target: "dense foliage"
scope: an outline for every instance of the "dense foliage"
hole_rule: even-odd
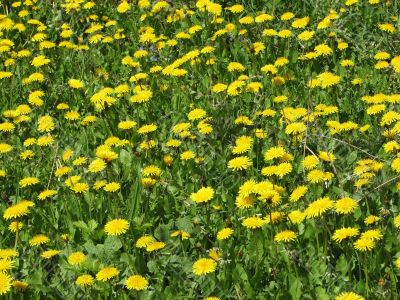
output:
[[[0,296],[10,299],[319,299],[398,299],[400,268],[399,230],[400,148],[400,22],[398,1],[383,0],[287,1],[282,0],[192,1],[125,0],[115,1],[58,0],[54,1],[23,0],[14,2],[2,0],[0,11],[0,218]]]

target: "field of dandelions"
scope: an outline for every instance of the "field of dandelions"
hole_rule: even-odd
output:
[[[400,3],[396,0],[312,0],[308,1],[270,0],[190,0],[186,1],[158,0],[26,0],[16,1],[0,0],[0,299],[261,299],[317,299],[324,300],[399,299],[400,295]]]

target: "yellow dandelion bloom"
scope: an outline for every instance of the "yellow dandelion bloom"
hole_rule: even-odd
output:
[[[152,242],[147,245],[146,250],[147,252],[151,252],[156,251],[162,249],[166,247],[166,244],[163,242]]]
[[[115,182],[109,182],[111,183],[107,183],[103,188],[104,191],[110,192],[114,192],[118,191],[121,187],[121,185],[119,183]]]
[[[22,222],[14,221],[10,223],[9,227],[8,227],[11,232],[16,233],[16,232],[21,230],[24,226],[24,224]]]
[[[17,251],[13,249],[0,249],[0,258],[7,258],[18,257],[19,255]]]
[[[145,248],[152,243],[155,242],[154,238],[150,236],[146,235],[141,237],[137,240],[137,241],[135,245],[138,248]]]
[[[25,288],[27,288],[29,284],[25,282],[17,280],[15,280],[14,282],[13,280],[13,284],[12,282],[14,288],[18,291],[23,291],[27,289]]]
[[[15,261],[11,260],[7,258],[2,258],[4,259],[0,259],[0,273],[4,273],[10,270],[15,267]]]
[[[207,202],[211,200],[213,198],[214,194],[214,189],[210,187],[203,187],[196,192],[191,194],[190,197],[191,200],[198,203]]]
[[[257,216],[253,216],[255,217],[249,217],[245,219],[242,221],[242,225],[248,228],[253,229],[261,228],[265,223],[265,221],[261,218]]]
[[[37,198],[40,200],[44,200],[57,194],[57,191],[55,190],[45,190],[41,192],[40,192]]]
[[[189,150],[184,152],[180,155],[181,160],[185,160],[183,161],[189,160],[195,158],[195,153],[193,151]]]
[[[280,232],[275,235],[274,240],[278,242],[289,242],[294,240],[295,238],[296,240],[297,235],[296,233],[290,230],[285,230]]]
[[[308,187],[306,186],[297,186],[292,192],[289,198],[289,199],[291,202],[295,202],[302,198],[307,192],[308,191]]]
[[[379,221],[380,219],[380,217],[372,215],[369,216],[368,216],[364,219],[364,223],[367,225],[371,225]]]
[[[93,160],[91,164],[90,164],[88,168],[89,172],[93,173],[97,173],[105,169],[107,165],[106,166],[106,162],[102,159],[100,158],[96,158],[98,159]]]
[[[397,215],[394,219],[394,226],[399,229],[400,229],[400,214],[398,217]]]
[[[233,234],[234,230],[231,228],[224,228],[219,231],[218,230],[217,236],[217,240],[223,240],[227,239]]]
[[[400,257],[398,257],[395,261],[395,263],[396,267],[400,269]]]
[[[125,282],[125,287],[130,290],[134,290],[138,291],[143,290],[147,288],[149,284],[148,280],[144,277],[139,275],[133,275],[129,277],[128,277],[126,281]]]
[[[34,206],[34,203],[31,201],[24,200],[12,206],[7,208],[3,213],[3,218],[7,220],[20,217],[28,214],[29,212],[29,208]]]
[[[1,272],[0,273],[0,296],[3,295],[7,294],[11,289],[12,284],[12,280],[11,276],[5,273]]]
[[[127,220],[123,219],[115,219],[108,222],[107,223],[104,228],[104,232],[105,231],[107,235],[111,235],[116,236],[126,233],[129,227],[129,223]]]
[[[182,240],[184,240],[189,239],[190,235],[188,232],[181,230],[177,230],[175,231],[169,236],[173,237],[180,236]]]
[[[336,229],[331,239],[338,243],[342,242],[345,239],[356,236],[359,234],[359,229],[357,228],[350,227],[346,227],[344,228]]]
[[[34,177],[28,177],[24,178],[19,181],[19,185],[22,187],[25,187],[37,184],[40,182],[38,178]]]
[[[70,79],[68,82],[68,84],[71,88],[76,89],[84,88],[84,83],[82,81],[75,79]]]
[[[329,197],[322,197],[324,198],[320,198],[309,204],[305,211],[306,217],[309,218],[317,217],[321,215],[333,207],[334,203]]]
[[[287,215],[288,221],[289,219],[291,223],[296,224],[300,224],[305,218],[305,214],[302,212],[298,210],[296,210],[291,212]]]
[[[83,252],[79,251],[78,252],[74,252],[69,255],[68,258],[68,263],[71,265],[76,266],[81,264],[86,261],[86,256]]]
[[[335,297],[335,300],[363,300],[365,299],[361,296],[353,292],[344,292]]]
[[[240,156],[230,160],[228,163],[228,167],[229,169],[238,170],[245,170],[249,168],[252,164],[251,160],[246,156]]]
[[[335,211],[340,214],[348,214],[353,212],[358,206],[358,202],[355,200],[349,197],[345,197],[345,198],[340,199],[335,202],[334,207]]]
[[[307,155],[309,156],[305,156],[303,162],[302,161],[303,167],[307,170],[309,170],[314,168],[318,165],[319,161],[319,160],[316,156],[312,155]]]
[[[48,243],[50,240],[51,239],[43,234],[39,234],[34,236],[29,240],[29,244],[32,246],[37,246]]]
[[[372,250],[376,245],[374,240],[373,239],[365,238],[359,238],[354,244],[354,248],[359,251],[364,252]]]
[[[94,283],[94,279],[92,275],[86,274],[78,276],[76,280],[75,281],[76,284],[83,287],[92,285]]]
[[[51,250],[47,250],[43,252],[42,251],[41,257],[47,259],[49,259],[57,255],[62,251],[58,250],[55,250],[49,249]]]
[[[213,259],[205,258],[201,258],[194,263],[192,269],[193,267],[193,273],[196,275],[200,276],[215,272],[217,265],[217,261],[216,263]]]
[[[383,235],[379,229],[370,229],[372,230],[368,230],[362,233],[360,237],[362,239],[371,239],[375,241],[380,240],[383,238]]]

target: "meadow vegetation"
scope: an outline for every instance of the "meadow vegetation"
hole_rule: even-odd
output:
[[[101,0],[35,0],[3,1],[0,5],[0,296],[10,299],[316,299],[324,300],[399,299],[400,253],[400,140],[400,3],[396,0],[312,0],[306,1],[260,0],[213,1]]]

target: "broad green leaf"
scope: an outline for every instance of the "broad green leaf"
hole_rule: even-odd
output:
[[[302,288],[302,284],[300,279],[292,275],[289,275],[289,290],[290,294],[294,300],[298,300],[301,298]]]

